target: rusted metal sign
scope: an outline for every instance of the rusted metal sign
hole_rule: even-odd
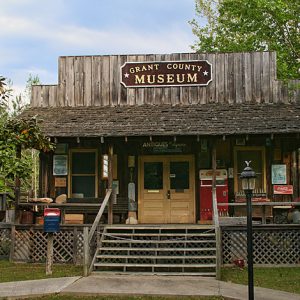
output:
[[[157,62],[126,62],[121,68],[121,80],[120,80],[124,87],[156,87],[179,86],[206,86],[212,81],[212,68],[210,63],[205,60],[196,60],[194,61],[179,61]]]

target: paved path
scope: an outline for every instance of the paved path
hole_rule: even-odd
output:
[[[211,278],[207,278],[191,276],[167,276],[145,275],[110,275],[104,274],[102,275],[94,275],[87,277],[72,277],[25,281],[4,283],[0,283],[0,298],[7,297],[11,298],[35,296],[49,294],[59,293],[67,295],[113,295],[163,295],[168,296],[177,295],[181,296],[185,295],[202,296],[222,295],[228,299],[248,299],[247,290],[247,286],[223,282]],[[300,295],[262,288],[255,288],[255,300],[300,300]]]
[[[0,298],[15,298],[22,297],[37,296],[49,294],[59,293],[65,288],[69,286],[77,280],[82,277],[65,277],[63,278],[56,278],[36,280],[21,281],[2,283],[0,283]]]

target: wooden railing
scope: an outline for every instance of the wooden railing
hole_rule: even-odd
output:
[[[103,213],[112,193],[112,189],[108,189],[108,190],[99,210],[91,228],[89,232],[89,227],[84,227],[84,275],[87,276],[91,268],[90,259],[90,253],[89,251],[91,242],[94,236],[94,234],[98,226]],[[92,263],[93,265],[94,257],[93,259]]]

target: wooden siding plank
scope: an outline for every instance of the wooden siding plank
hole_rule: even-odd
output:
[[[66,105],[66,57],[60,57],[58,63],[58,93],[58,99],[57,106],[59,106],[61,107]]]
[[[235,99],[234,86],[234,55],[231,53],[225,53],[225,99],[227,99],[226,103],[234,103]]]
[[[114,106],[117,106],[118,104],[119,93],[120,71],[118,57],[117,55],[113,55],[115,56],[110,56],[110,104]]]
[[[216,102],[223,103],[225,102],[224,94],[225,86],[224,76],[225,64],[225,54],[223,53],[219,53],[221,54],[216,55],[216,63],[215,67],[216,69],[212,71],[215,73],[216,77],[215,90],[216,88]]]
[[[104,106],[109,105],[113,102],[111,100],[110,81],[110,57],[108,56],[103,56],[102,59],[102,70],[101,75],[102,73],[101,80],[101,105]]]
[[[40,96],[41,90],[41,86],[37,85],[36,86],[32,86],[31,91],[31,97],[30,102],[32,107],[40,107],[41,105],[41,94]]]
[[[251,53],[244,53],[243,67],[244,73],[244,84],[245,98],[245,102],[251,102],[253,98],[252,97],[252,91],[253,73],[252,64]]]
[[[48,107],[49,105],[49,86],[45,85],[43,86],[42,87],[41,95],[42,101],[42,107]]]
[[[102,80],[101,63],[102,59],[101,56],[94,56],[92,59],[92,97],[91,102],[93,106],[100,106],[101,104],[101,100]]]
[[[51,85],[53,86],[49,86],[49,106],[52,107],[56,106],[55,103],[56,105],[57,99],[57,86],[55,85]]]
[[[235,103],[240,103],[244,102],[245,95],[244,90],[244,79],[245,81],[243,70],[243,57],[241,53],[236,53],[234,56],[234,79],[235,85],[234,83],[235,89]]]
[[[276,91],[275,90],[277,87],[277,85],[275,81],[277,76],[276,75],[276,52],[271,52],[269,53],[270,69],[270,102],[274,103],[274,102],[278,101],[273,97],[276,95]]]
[[[261,93],[262,67],[261,65],[262,61],[261,57],[261,53],[252,52],[253,66],[253,96],[255,100],[257,103],[261,103]]]
[[[74,57],[66,57],[66,98],[65,105],[68,106],[75,106],[74,97]]]
[[[92,57],[90,56],[86,57],[85,57],[83,61],[83,74],[84,78],[83,89],[83,102],[85,106],[91,106],[92,104]]]
[[[270,89],[270,57],[269,52],[263,52],[262,55],[262,84],[262,102],[267,103],[273,102],[272,101],[272,99],[270,99],[270,94],[271,96]]]
[[[83,58],[81,57],[75,57],[74,60],[74,105],[77,106],[82,106],[84,105],[83,90],[84,79],[83,74]]]

